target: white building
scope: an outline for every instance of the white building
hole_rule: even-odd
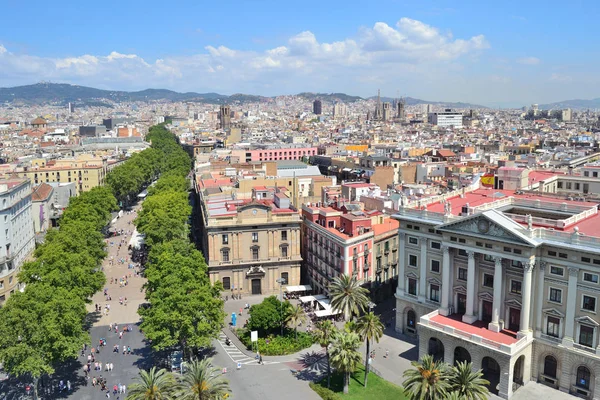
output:
[[[428,122],[433,125],[441,127],[463,128],[463,117],[462,113],[452,111],[451,109],[447,109],[442,112],[433,112],[428,114]]]
[[[532,380],[584,398],[600,399],[600,316],[600,215],[596,204],[500,191],[480,189],[427,205],[422,209],[401,208],[395,218],[400,221],[398,256],[398,285],[396,293],[396,330],[405,334],[419,334],[419,357],[429,354],[450,364],[460,361],[471,361],[474,369],[483,369],[485,379],[490,381],[489,391],[507,399],[523,385]]]
[[[31,211],[31,184],[29,179],[16,179],[0,180],[0,305],[19,288],[17,276],[26,257],[33,251],[35,246],[33,221]]]

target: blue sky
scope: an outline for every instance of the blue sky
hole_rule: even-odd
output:
[[[135,90],[150,87],[188,91],[274,95],[298,93],[302,91],[337,92],[367,96],[373,95],[379,87],[386,96],[403,95],[431,100],[463,101],[500,106],[550,102],[574,98],[600,98],[600,85],[597,19],[600,15],[600,3],[591,1],[500,1],[419,1],[379,0],[375,2],[338,1],[178,1],[168,2],[146,1],[60,2],[7,0],[1,5],[4,17],[0,27],[0,86],[13,86],[47,80],[112,89]]]

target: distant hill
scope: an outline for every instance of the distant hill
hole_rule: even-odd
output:
[[[152,101],[161,100],[198,102],[215,104],[228,103],[242,103],[262,101],[271,101],[272,98],[261,96],[245,94],[234,94],[230,96],[216,93],[201,93],[191,92],[181,93],[165,89],[148,89],[133,92],[123,91],[105,90],[83,86],[59,83],[42,82],[37,84],[5,88],[0,88],[0,103],[48,104],[65,105],[70,102],[82,105],[108,105],[113,102]],[[340,101],[346,103],[352,103],[363,99],[363,98],[342,93],[318,93],[304,92],[297,95],[311,101],[318,98],[326,102]],[[405,96],[406,105],[426,104],[441,105],[453,108],[487,108],[482,106],[465,103],[426,101]],[[600,99],[595,99],[597,105],[589,108],[600,108]],[[393,102],[392,98],[383,97],[382,101]]]
[[[427,104],[443,106],[450,108],[465,109],[470,108],[474,109],[478,109],[489,108],[481,105],[459,102],[453,102],[431,101],[423,100],[410,97],[403,97],[407,105],[412,105]],[[382,102],[392,102],[396,99],[388,97],[381,97]],[[377,99],[376,95],[368,98],[371,99]]]
[[[596,98],[589,100],[582,99],[566,100],[562,101],[553,103],[539,105],[539,108],[548,110],[557,109],[564,109],[568,108],[575,109],[596,109],[600,108],[600,98]]]
[[[316,99],[319,99],[326,102],[331,102],[340,101],[345,103],[349,103],[357,101],[363,99],[358,96],[353,96],[342,93],[331,93],[329,94],[325,93],[321,93],[301,92],[297,96],[305,98],[308,100],[313,101]]]

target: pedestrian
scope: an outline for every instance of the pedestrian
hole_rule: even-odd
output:
[[[70,380],[67,380],[67,389],[70,393],[71,389],[71,384]]]
[[[125,396],[126,392],[126,386],[124,383],[122,386],[122,392]]]
[[[111,322],[109,325],[109,331],[112,331],[113,325]]]
[[[119,339],[122,339],[123,335],[123,332],[120,332],[119,335]]]
[[[388,358],[389,354],[389,350],[387,349],[386,348],[385,358]]]
[[[100,362],[99,361],[98,366],[99,371],[102,371],[102,363]]]
[[[92,384],[95,388],[97,381],[97,380],[95,376],[92,380]]]
[[[132,352],[131,348],[129,345],[127,348],[127,354],[131,354]]]
[[[127,351],[127,346],[125,345],[123,345],[123,354],[125,355]]]
[[[263,359],[261,354],[259,357],[259,364],[263,364]]]
[[[119,382],[118,387],[118,393],[122,393],[122,386]]]

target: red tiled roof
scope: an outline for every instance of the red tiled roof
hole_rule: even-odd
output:
[[[34,187],[32,191],[32,201],[43,201],[47,199],[51,194],[53,190],[52,186],[45,183],[41,183],[41,184]]]
[[[517,338],[511,333],[505,331],[495,332],[487,329],[487,325],[481,321],[477,321],[472,324],[463,323],[459,314],[454,314],[450,316],[439,315],[431,317],[431,321],[447,326],[449,326],[461,331],[481,336],[483,338],[499,343],[510,345],[517,342]]]

